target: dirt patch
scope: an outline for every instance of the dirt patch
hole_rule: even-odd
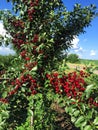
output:
[[[68,67],[72,69],[78,69],[83,70],[83,69],[85,66],[86,65],[78,64],[67,63]]]
[[[70,115],[69,115],[65,112],[64,108],[61,108],[57,103],[53,103],[52,105],[52,109],[55,110],[56,114],[56,118],[55,123],[56,129],[54,130],[80,130],[80,129],[75,127],[75,125],[71,122],[71,118]]]
[[[68,66],[72,71],[77,70],[84,70],[85,66],[86,65],[80,64],[68,63],[67,64]],[[94,70],[93,72],[94,74],[98,74],[98,70]]]

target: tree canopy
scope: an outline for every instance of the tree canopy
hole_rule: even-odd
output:
[[[74,101],[76,102],[75,106],[75,110],[79,110],[81,113],[80,105],[83,110],[86,114],[86,107],[88,112],[94,112],[90,114],[96,114],[96,111],[88,107],[91,102],[87,99],[88,100],[83,100],[86,94],[89,98],[91,92],[84,92],[85,90],[86,83],[83,78],[88,75],[82,71],[78,74],[75,72],[68,75],[64,75],[64,72],[58,72],[58,68],[56,66],[64,49],[66,52],[72,45],[71,41],[78,35],[85,32],[85,27],[88,27],[93,18],[96,16],[96,6],[92,5],[82,8],[80,4],[75,4],[75,5],[72,11],[67,11],[67,10],[62,0],[6,0],[13,4],[13,9],[14,13],[7,11],[0,11],[0,20],[2,20],[5,28],[8,34],[4,39],[1,35],[0,37],[1,43],[7,44],[12,44],[15,49],[17,53],[17,57],[13,61],[11,66],[7,68],[6,74],[3,74],[4,78],[8,78],[10,80],[5,80],[2,84],[0,89],[0,103],[9,103],[8,106],[1,108],[3,109],[7,109],[6,117],[1,119],[2,129],[10,129],[45,130],[50,130],[54,129],[54,115],[55,115],[51,109],[51,104],[57,101],[61,102],[64,101],[63,104],[67,105],[66,111],[70,113],[69,104]],[[87,118],[82,114],[82,120],[87,120],[83,123],[89,124],[89,117],[91,121],[91,115]],[[98,106],[98,102],[95,102],[95,96],[92,100],[94,107]],[[76,126],[79,126],[81,119],[76,120]],[[78,105],[77,104],[79,101],[84,102]],[[73,104],[70,105],[73,111]],[[88,86],[87,91],[90,90]],[[72,115],[74,113],[71,111]],[[4,125],[6,121],[6,126]],[[80,96],[83,94],[83,97]],[[85,129],[89,127],[87,126]]]
[[[96,14],[96,7],[93,5],[92,5],[82,8],[80,4],[75,4],[73,11],[67,11],[67,10],[62,1],[63,0],[48,0],[50,1],[42,0],[38,1],[36,0],[36,2],[35,6],[31,0],[27,1],[28,0],[19,0],[21,1],[15,0],[8,0],[8,2],[12,2],[13,4],[13,11],[18,14],[17,15],[13,15],[10,11],[5,11],[0,13],[1,19],[2,21],[3,19],[4,26],[7,31],[11,37],[11,40],[6,39],[7,43],[13,43],[14,45],[14,47],[18,47],[18,51],[20,50],[21,52],[20,46],[29,42],[31,43],[34,36],[35,35],[39,35],[40,38],[39,45],[47,50],[49,47],[50,49],[49,56],[50,54],[52,58],[54,57],[58,58],[63,49],[64,51],[70,47],[71,47],[71,42],[75,36],[85,32],[85,27],[87,27],[89,26],[91,21],[94,17]]]

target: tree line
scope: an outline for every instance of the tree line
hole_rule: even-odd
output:
[[[0,72],[1,70],[5,70],[9,67],[7,66],[11,66],[12,64],[12,60],[17,56],[13,55],[6,55],[8,56],[4,55],[0,55]]]

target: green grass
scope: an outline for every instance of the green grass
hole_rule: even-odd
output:
[[[97,66],[98,66],[98,60],[92,60],[84,59],[80,59],[80,63],[83,64],[87,64],[85,65],[89,64],[93,64]]]

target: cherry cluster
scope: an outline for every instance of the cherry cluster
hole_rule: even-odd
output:
[[[36,94],[37,92],[37,90],[36,90],[38,87],[36,79],[34,79],[31,75],[27,74],[28,75],[21,75],[19,79],[15,79],[17,80],[11,82],[11,84],[12,86],[10,87],[15,86],[15,88],[8,93],[8,96],[14,95],[20,88],[24,87],[28,88],[26,89],[28,90],[29,87],[30,91],[29,93],[28,91],[26,93],[28,96],[32,94]],[[25,85],[24,86],[24,84],[25,84]]]
[[[29,62],[23,65],[25,66],[25,70],[24,70],[22,74],[21,72],[21,76],[17,78],[13,81],[12,81],[10,86],[9,89],[9,94],[8,92],[7,97],[3,98],[0,98],[0,102],[7,103],[9,102],[10,96],[11,96],[17,93],[18,92],[22,92],[23,88],[24,90],[24,94],[27,96],[29,96],[33,94],[33,95],[37,94],[37,91],[39,87],[37,80],[34,78],[29,74],[25,74],[25,71],[28,70],[30,71],[33,67],[37,65],[37,62],[35,61],[33,62],[29,63],[31,62]]]
[[[50,83],[53,87],[56,93],[64,93],[69,97],[73,97],[75,98],[81,95],[82,93],[82,91],[83,93],[85,89],[84,87],[86,84],[83,78],[79,75],[78,76],[76,72],[69,73],[68,75],[65,75],[60,78],[59,79],[59,75],[56,71],[56,73],[52,73],[51,75],[47,75],[47,76],[50,81]]]
[[[14,38],[12,42],[13,42],[13,44],[19,48],[20,48],[21,45],[24,44],[24,40],[20,39],[18,39]]]
[[[14,20],[12,21],[11,22],[13,26],[14,24],[14,28],[15,27],[18,28],[16,27],[24,29],[24,22],[21,20]]]
[[[10,32],[10,34],[12,37],[12,43],[16,46],[14,47],[18,47],[19,50],[21,48],[19,47],[23,44],[26,44],[26,37],[25,32],[24,34],[22,30],[24,29],[25,25],[25,24],[22,20],[18,20],[14,19],[15,20],[10,20],[10,26],[13,26],[14,31]],[[16,33],[17,32],[19,33]]]
[[[24,59],[26,56],[27,51],[25,50],[24,50],[20,52],[20,56]]]
[[[0,102],[4,103],[4,104],[8,103],[8,100],[5,98],[0,98]]]
[[[57,73],[59,72],[55,72],[51,74],[47,74],[46,76],[50,82],[51,86],[54,90],[55,92],[59,94],[63,94],[69,97],[69,98],[73,98],[78,100],[80,103],[80,101],[83,102],[81,98],[86,88],[87,84],[84,79],[85,78],[89,76],[89,74],[81,70],[78,74],[76,71],[68,74],[66,75],[62,75],[62,77],[59,77],[61,76]],[[91,104],[98,107],[98,102],[97,104],[94,100],[94,98],[91,98],[87,100],[88,104]]]
[[[27,71],[28,69],[29,71],[38,64],[37,61],[33,61],[35,62],[27,63],[24,65],[26,69],[27,67]]]
[[[36,0],[32,2],[32,0],[31,0],[28,7],[29,7],[27,12],[28,14],[29,21],[32,21],[33,20],[33,16],[35,13],[36,12],[35,7],[37,7],[39,2],[39,0]]]
[[[98,103],[95,101],[94,100],[93,96],[92,98],[91,96],[88,100],[88,103],[91,109],[94,105],[95,106],[98,107]]]
[[[32,41],[33,43],[37,43],[39,41],[39,37],[38,34],[35,34],[33,40]]]
[[[24,73],[26,70],[30,71],[33,67],[37,66],[38,62],[33,59],[32,59],[32,55],[34,55],[39,54],[41,50],[40,50],[37,52],[36,48],[38,47],[34,45],[32,49],[31,47],[32,53],[29,52],[28,49],[21,49],[21,45],[24,44],[24,41],[21,41],[19,37],[20,37],[19,33],[17,34],[15,35],[17,35],[17,39],[19,38],[17,46],[18,48],[19,46],[21,50],[20,53],[21,58],[24,60],[24,69],[22,71],[23,73],[21,73],[21,76],[13,81],[12,82],[9,88],[10,88],[9,92],[6,98],[0,98],[0,102],[7,103],[8,103],[9,99],[9,97],[15,94],[20,91],[21,93],[23,88],[24,88],[24,91],[26,92],[24,92],[26,96],[30,96],[32,93],[33,95],[37,93],[38,86],[39,86],[36,80],[36,79],[33,78],[30,74],[26,74],[26,76]],[[38,35],[35,34],[32,41],[33,43],[38,42],[39,38]],[[31,58],[32,60],[30,61]],[[14,40],[16,40],[15,38]],[[20,41],[22,42],[19,42]],[[25,68],[25,71],[24,70]]]
[[[33,46],[32,50],[32,54],[35,56],[37,56],[41,54],[44,54],[44,50],[42,49],[38,49],[38,46],[34,45],[36,46]]]
[[[22,50],[20,53],[21,58],[25,60],[26,61],[30,61],[30,57],[27,50]]]
[[[21,92],[24,87],[24,92],[26,96],[29,96],[33,94],[33,95],[37,94],[37,90],[39,86],[38,85],[36,79],[34,79],[31,75],[27,74],[28,75],[21,75],[20,78],[18,78],[11,82],[11,86],[8,88],[11,89],[6,98],[0,98],[0,102],[7,103],[8,103],[9,99],[9,97],[15,94],[20,91]]]

